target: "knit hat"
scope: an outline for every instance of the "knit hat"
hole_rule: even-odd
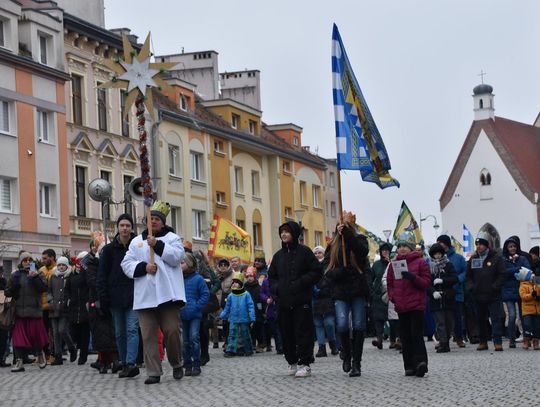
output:
[[[386,242],[379,246],[379,253],[380,253],[384,250],[386,250],[390,252],[392,252],[392,245],[390,243]]]
[[[218,261],[218,266],[225,265],[228,267],[230,266],[230,262],[225,258],[223,258]]]
[[[416,240],[414,234],[410,232],[404,232],[399,235],[396,244],[397,247],[401,246],[405,246],[409,248],[410,248],[411,251],[414,251],[416,247]]]
[[[257,271],[255,267],[254,266],[250,266],[246,269],[245,274],[245,276],[248,277],[248,275],[252,275],[252,276],[256,277]]]
[[[539,256],[540,258],[540,246],[534,246],[529,250],[529,254]]]
[[[185,255],[184,260],[190,270],[196,268],[197,264],[197,262],[193,254],[188,252],[186,252]]]
[[[442,254],[443,256],[445,255],[445,251],[441,244],[437,243],[435,243],[430,247],[429,252],[430,257],[434,257],[435,254],[438,253]]]
[[[28,252],[26,251],[24,251],[20,253],[18,261],[18,264],[22,264],[22,261],[28,258],[32,259],[32,255]]]
[[[170,207],[169,203],[156,200],[152,206],[151,209],[151,215],[159,218],[162,220],[163,224],[166,224],[166,218],[168,215],[170,211]]]
[[[133,219],[131,215],[127,213],[122,213],[117,219],[116,225],[118,228],[120,221],[125,220],[129,221],[132,227],[133,227],[134,223]]]
[[[437,239],[437,243],[443,243],[446,247],[450,248],[452,246],[451,239],[448,235],[442,234],[444,235],[440,235]]]
[[[232,279],[233,282],[237,282],[243,285],[245,278],[243,273],[241,272],[233,272]]]
[[[70,264],[69,259],[63,256],[60,256],[57,261],[57,265],[63,264],[69,268]]]
[[[313,248],[313,253],[317,253],[320,252],[324,253],[325,251],[325,249],[321,246],[317,246]]]
[[[533,274],[532,270],[529,269],[524,267],[520,267],[519,271],[513,275],[519,281],[529,281],[533,275]]]

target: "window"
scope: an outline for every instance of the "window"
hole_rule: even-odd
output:
[[[285,211],[285,217],[291,219],[292,219],[292,208],[290,207],[285,207],[284,213]]]
[[[298,146],[299,142],[298,144],[298,137],[294,136],[293,139],[293,145]]]
[[[191,158],[191,179],[194,180],[199,181],[203,181],[203,166],[202,168],[203,155],[199,153],[194,152],[190,152]]]
[[[306,183],[302,181],[300,181],[300,203],[305,205],[307,204],[306,189]]]
[[[189,97],[186,96],[182,94],[180,96],[180,109],[183,111],[188,111],[189,103]]]
[[[1,47],[5,47],[5,31],[4,33],[5,27],[5,22],[4,20],[0,20],[0,45]]]
[[[331,187],[335,187],[335,176],[334,172],[330,172],[329,175],[329,186]]]
[[[282,163],[282,168],[284,173],[290,174],[291,172],[291,165],[290,161],[287,161],[283,160]]]
[[[48,44],[49,40],[46,36],[42,35],[39,35],[39,40],[40,50],[39,61],[43,64],[47,64],[48,60]]]
[[[129,117],[129,113],[124,114],[127,95],[123,92],[120,93],[121,109],[121,114],[122,132],[122,136],[127,137],[129,137],[130,124]]]
[[[239,227],[243,230],[245,230],[245,220],[239,219],[237,219],[236,223],[238,227]]]
[[[86,217],[86,168],[81,166],[76,166],[75,172],[76,178],[76,215],[82,217]]]
[[[180,154],[179,147],[177,146],[169,145],[168,149],[169,167],[169,175],[176,176],[180,176]]]
[[[261,224],[259,223],[253,223],[252,234],[254,247],[261,246],[262,246],[262,241]]]
[[[226,204],[226,194],[223,192],[217,191],[216,194],[216,202],[219,204]]]
[[[102,219],[107,220],[111,220],[111,218],[110,203],[106,201],[101,203],[102,209]],[[100,177],[110,183],[111,181],[111,172],[102,170],[101,172],[100,170]]]
[[[259,172],[257,171],[253,171],[252,170],[251,175],[251,176],[252,196],[256,197],[260,197],[260,185]]]
[[[320,187],[315,185],[313,185],[312,188],[313,207],[315,208],[319,208],[319,201]]]
[[[12,111],[12,104],[9,102],[4,100],[0,100],[0,132],[9,134],[13,134],[12,127],[12,119],[11,115]]]
[[[337,215],[336,204],[337,203],[332,201],[330,205],[330,215],[335,218]]]
[[[82,76],[71,74],[72,82],[72,117],[73,123],[78,125],[82,125]]]
[[[37,110],[38,120],[38,141],[46,143],[50,143],[50,136],[49,132],[50,128],[50,123],[49,112]]]
[[[492,181],[490,172],[486,169],[485,168],[481,171],[480,178],[480,199],[483,200],[488,200],[493,199],[493,191],[491,185],[491,181]]]
[[[4,178],[0,178],[0,211],[5,212],[13,212],[12,203],[12,194],[11,187],[12,189],[12,184],[11,180]]]
[[[224,145],[222,141],[218,140],[215,140],[214,143],[214,150],[215,152],[224,154],[225,153],[224,149]]]
[[[238,129],[240,124],[240,116],[238,115],[233,113],[232,116],[231,127],[235,129]]]
[[[235,192],[239,193],[243,193],[244,192],[243,187],[243,171],[242,167],[236,167],[234,168],[235,182]]]
[[[175,231],[175,233],[180,234],[181,224],[181,208],[177,207],[171,207],[171,225],[170,225]]]
[[[124,197],[130,196],[129,195],[129,189],[130,185],[133,180],[133,176],[128,175],[124,175],[123,177],[124,191]],[[131,199],[126,199],[124,203],[124,213],[131,214],[129,215],[133,216],[133,205],[130,201],[134,198],[132,196]]]
[[[40,184],[40,192],[39,190],[40,198],[40,215],[45,216],[51,217],[53,214],[52,205],[52,201],[54,194],[54,185]]]
[[[480,177],[480,182],[482,186],[492,185],[491,184],[491,176],[489,172],[485,169],[483,170],[482,171]]]
[[[257,122],[253,121],[254,120],[249,120],[249,132],[251,135],[255,135],[257,132]]]
[[[103,131],[107,131],[107,90],[103,88],[97,88],[98,120],[98,128]],[[99,83],[96,85],[98,86],[101,84]]]
[[[203,239],[203,231],[204,213],[203,211],[193,210],[192,213],[192,235],[194,239]]]
[[[314,234],[314,238],[315,240],[314,245],[317,246],[321,246],[323,241],[323,232],[319,231],[315,231]]]

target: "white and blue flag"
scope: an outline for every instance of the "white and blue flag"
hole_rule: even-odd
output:
[[[463,224],[463,245],[464,251],[465,253],[469,253],[474,251],[473,240],[472,236],[469,230],[465,224]]]

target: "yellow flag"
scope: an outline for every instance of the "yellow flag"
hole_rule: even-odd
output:
[[[459,255],[464,255],[464,248],[462,244],[456,239],[455,240],[454,236],[451,236],[451,241],[453,246],[454,246],[456,253],[461,254]]]
[[[424,240],[418,224],[415,219],[405,202],[403,201],[394,231],[393,236],[394,242],[397,241],[400,235],[405,232],[409,232],[413,233],[415,237],[416,243],[423,244]]]
[[[211,257],[225,257],[229,258],[237,256],[244,262],[251,262],[251,236],[245,231],[230,221],[215,214],[212,224],[208,250],[208,255]]]

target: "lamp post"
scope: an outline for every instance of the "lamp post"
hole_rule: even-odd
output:
[[[427,220],[431,218],[434,222],[433,227],[435,230],[435,231],[439,229],[440,225],[438,224],[437,219],[434,215],[428,215],[424,217],[423,218],[420,212],[420,231],[422,231],[422,222]]]
[[[389,242],[389,238],[392,232],[392,230],[386,229],[382,231],[384,232],[383,233],[385,237],[387,242]]]

